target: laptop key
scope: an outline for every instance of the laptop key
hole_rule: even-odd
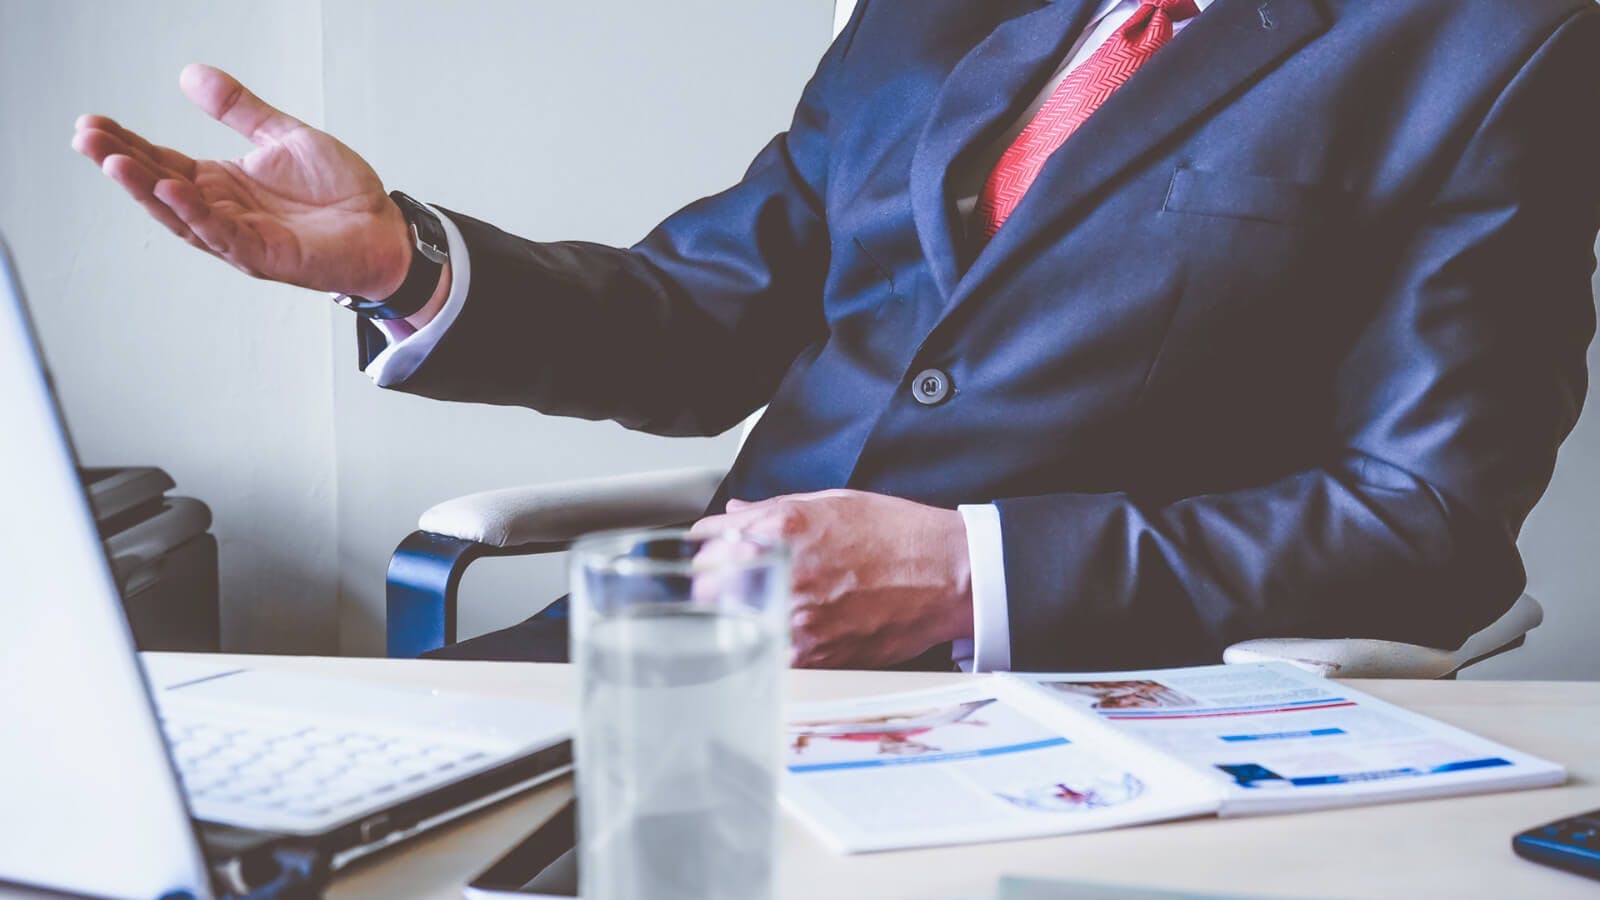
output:
[[[279,722],[260,723],[215,719],[225,711],[208,710],[208,724],[187,723],[175,717],[165,725],[188,797],[216,813],[228,811],[228,818],[251,809],[281,821],[329,820],[359,813],[377,803],[393,801],[397,794],[424,789],[430,781],[444,781],[458,770],[489,758],[482,748],[420,740],[412,736],[320,727],[289,727]]]

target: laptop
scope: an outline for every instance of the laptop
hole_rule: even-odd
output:
[[[0,587],[0,882],[105,897],[214,897],[247,894],[292,858],[324,872],[554,777],[571,766],[571,712],[559,706],[253,669],[204,657],[152,656],[142,662],[135,645],[6,247],[0,242]]]

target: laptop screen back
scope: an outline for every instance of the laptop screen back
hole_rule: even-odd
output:
[[[22,303],[21,289],[4,244],[0,241],[0,836],[0,881],[103,896],[155,898],[181,891],[197,898],[210,897],[203,857],[158,726],[111,573]]]

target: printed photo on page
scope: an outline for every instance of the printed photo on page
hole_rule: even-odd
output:
[[[1232,814],[1339,805],[1456,792],[1476,781],[1509,788],[1560,783],[1561,768],[1401,709],[1284,663],[1085,675],[1019,675],[1054,701],[1090,714],[1167,753],[1224,785],[1227,792],[1221,813]]]
[[[1068,833],[1212,812],[1217,806],[1217,791],[1180,767],[1104,733],[1092,720],[1080,729],[1061,729],[1032,716],[995,692],[996,682],[857,701],[792,708],[789,713],[785,795],[792,809],[843,851],[856,851]]]

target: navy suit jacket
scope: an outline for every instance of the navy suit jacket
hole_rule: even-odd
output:
[[[433,397],[524,406],[672,435],[718,434],[769,403],[721,492],[748,499],[843,486],[945,505],[997,502],[1002,520],[1013,668],[1035,670],[1215,662],[1228,642],[1260,636],[1369,636],[1451,647],[1501,613],[1525,585],[1515,538],[1581,408],[1594,317],[1590,283],[1600,211],[1600,10],[1588,0],[1218,0],[1118,91],[1055,155],[999,234],[987,245],[967,239],[951,193],[951,173],[1014,122],[1061,62],[1100,0],[867,0],[821,62],[790,127],[761,152],[739,185],[681,210],[633,248],[525,241],[455,213],[472,258],[471,296],[442,342],[401,389]],[[916,402],[910,381],[931,366],[948,372],[955,392],[936,407]]]

